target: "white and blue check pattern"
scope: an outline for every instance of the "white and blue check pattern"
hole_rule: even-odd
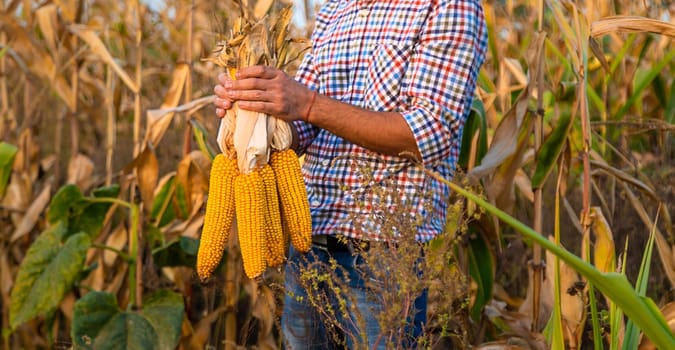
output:
[[[458,158],[464,122],[470,110],[478,72],[485,58],[487,38],[482,8],[478,0],[329,0],[318,14],[310,52],[304,58],[296,78],[311,89],[334,99],[374,111],[396,111],[401,113],[412,130],[422,157],[423,166],[451,179]],[[309,124],[296,121],[299,138],[300,151],[306,155],[303,167],[313,221],[313,234],[339,234],[362,239],[376,239],[389,212],[405,211],[415,226],[418,241],[427,241],[444,230],[449,189],[404,158],[377,154]],[[380,191],[381,185],[394,190],[394,194]]]

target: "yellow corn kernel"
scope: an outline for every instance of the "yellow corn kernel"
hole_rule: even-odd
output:
[[[220,262],[225,248],[235,213],[234,184],[236,178],[239,173],[236,159],[230,159],[221,153],[216,156],[212,164],[209,183],[209,195],[207,200],[206,211],[200,241],[197,260],[197,271],[199,278],[203,281],[208,279]]]
[[[255,170],[247,174],[240,174],[235,180],[235,202],[237,221],[237,225],[240,247],[244,266],[244,270],[247,276],[252,279],[261,275],[266,268],[265,253],[267,249],[265,239],[265,191],[261,174],[259,170]]]
[[[279,266],[285,261],[286,249],[286,241],[282,227],[279,204],[279,199],[277,189],[277,185],[274,172],[270,165],[266,164],[261,170],[265,192],[266,211],[265,214],[265,234],[267,249],[266,259],[268,266],[273,267]]]
[[[309,251],[311,244],[311,219],[307,194],[303,176],[301,170],[297,155],[291,148],[283,151],[272,152],[270,160],[270,164],[275,173],[281,206],[282,223],[288,230],[292,244],[298,251],[303,252]]]
[[[236,80],[236,75],[237,69],[235,68],[228,67],[227,69],[230,77],[232,80]]]

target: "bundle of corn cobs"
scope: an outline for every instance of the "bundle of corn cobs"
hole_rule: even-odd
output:
[[[237,230],[245,272],[249,278],[259,277],[267,267],[275,267],[284,263],[289,239],[295,248],[302,252],[308,251],[311,243],[311,222],[307,195],[297,155],[290,147],[292,139],[290,126],[284,121],[265,114],[241,110],[236,102],[221,121],[217,139],[221,152],[214,159],[211,169],[209,191],[197,262],[197,271],[202,282],[209,278],[221,260],[236,215]],[[237,69],[254,65],[266,65],[280,68],[285,66],[287,54],[292,39],[287,38],[291,12],[290,8],[284,8],[274,20],[267,17],[258,20],[245,10],[235,23],[229,40],[218,45],[214,55],[207,60],[227,69],[234,80]]]

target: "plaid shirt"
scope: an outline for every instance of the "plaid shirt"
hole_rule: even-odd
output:
[[[478,0],[328,0],[318,14],[310,52],[305,57],[295,78],[309,88],[333,99],[374,111],[396,111],[402,114],[413,133],[425,167],[451,179],[458,158],[464,122],[470,110],[478,72],[484,60],[487,40],[482,8]],[[299,135],[300,152],[305,154],[303,168],[313,221],[313,234],[342,234],[354,238],[377,239],[377,235],[385,229],[395,233],[415,231],[417,241],[427,241],[444,230],[449,187],[426,175],[420,167],[401,157],[378,154],[347,141],[323,129],[298,121],[295,125]]]

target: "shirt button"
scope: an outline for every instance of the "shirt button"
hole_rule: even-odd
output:
[[[361,17],[367,17],[369,13],[369,9],[365,8],[364,9],[360,9],[358,13],[358,16]]]
[[[326,159],[325,159],[321,161],[321,164],[324,166],[329,166],[330,164],[330,160]]]
[[[321,204],[318,200],[312,200],[311,203],[312,206],[317,207]]]

